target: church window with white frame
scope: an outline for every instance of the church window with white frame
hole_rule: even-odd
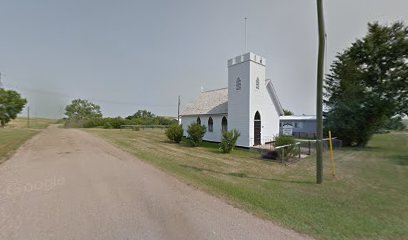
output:
[[[259,79],[258,77],[256,80],[256,89],[259,89],[260,84]]]

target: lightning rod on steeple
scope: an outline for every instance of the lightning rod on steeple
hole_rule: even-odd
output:
[[[245,40],[245,52],[247,52],[247,17],[245,17],[244,19],[245,21],[245,25],[244,32],[245,38],[244,36]]]

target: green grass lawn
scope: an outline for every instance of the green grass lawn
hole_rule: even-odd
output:
[[[185,144],[175,144],[167,141],[163,132],[159,130],[148,130],[144,131],[89,129],[87,131],[105,138],[125,150],[175,176],[184,181],[223,199],[238,207],[274,222],[320,239],[408,239],[408,135],[404,133],[393,133],[374,136],[366,149],[343,149],[335,152],[337,171],[337,178],[331,176],[329,155],[324,153],[325,171],[323,185],[315,185],[315,161],[313,157],[286,166],[278,163],[260,159],[259,154],[238,149],[231,154],[221,154],[214,144],[207,144],[203,147],[192,148]]]
[[[30,124],[30,128],[27,128],[27,124],[26,119],[22,118],[18,118],[8,123],[5,128],[0,128],[0,163],[4,162],[7,158],[11,156],[22,144],[33,136],[37,133],[42,129],[46,128],[49,124],[55,122],[55,120],[46,119],[38,118],[31,119]]]

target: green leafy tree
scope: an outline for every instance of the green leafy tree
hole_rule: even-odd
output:
[[[291,111],[286,109],[283,109],[284,115],[285,116],[291,116],[295,114]]]
[[[128,118],[126,119],[142,118],[154,118],[155,116],[156,115],[151,112],[146,110],[138,110],[136,113],[125,118]]]
[[[206,132],[206,127],[197,123],[191,123],[193,124],[189,125],[187,130],[188,136],[190,140],[191,145],[195,147],[201,145],[202,141],[203,138]]]
[[[126,119],[132,121],[132,124],[139,125],[168,125],[175,124],[177,121],[170,117],[167,117],[157,116],[151,112],[146,110],[139,110],[134,114],[126,117]]]
[[[11,120],[16,118],[18,113],[20,113],[26,104],[27,100],[21,97],[21,95],[17,92],[13,90],[6,90],[2,88],[0,88],[0,126],[3,127]]]
[[[405,130],[406,128],[405,124],[401,121],[403,121],[401,117],[399,116],[398,116],[387,120],[384,125],[383,128],[387,130],[395,130],[399,131],[401,130]]]
[[[71,102],[71,104],[67,105],[65,109],[65,114],[68,118],[70,120],[84,120],[94,118],[98,118],[102,117],[102,114],[99,106],[86,100],[80,99],[76,99]]]
[[[239,137],[240,137],[240,132],[236,129],[234,129],[230,131],[222,131],[222,138],[220,143],[220,147],[224,153],[230,153],[234,148]]]
[[[408,28],[398,22],[391,25],[382,26],[377,23],[368,24],[368,32],[366,36],[356,41],[342,53],[337,56],[331,67],[331,71],[325,82],[325,127],[331,129],[334,135],[343,140],[344,146],[365,146],[372,135],[384,126],[388,120],[395,116],[402,116],[408,114]]]
[[[177,143],[179,143],[182,139],[184,130],[183,132],[183,130],[182,125],[176,124],[172,124],[166,131],[165,133],[169,140],[173,141]]]

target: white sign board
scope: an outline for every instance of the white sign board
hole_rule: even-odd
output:
[[[282,130],[282,135],[291,136],[293,135],[293,126],[291,124],[287,123],[285,123],[284,125],[283,123]]]

